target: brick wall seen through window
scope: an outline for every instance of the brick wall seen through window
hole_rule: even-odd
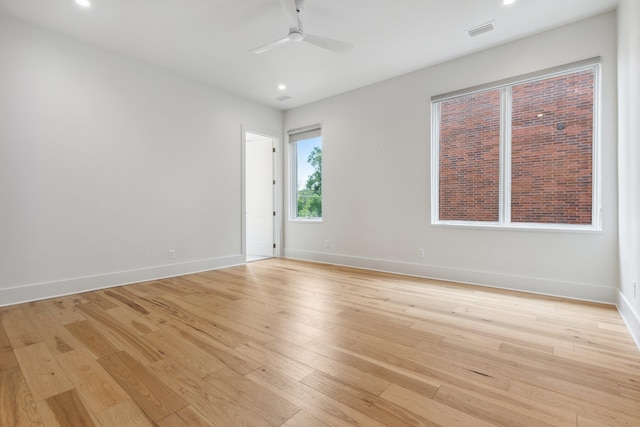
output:
[[[507,225],[526,224],[552,224],[582,226],[591,226],[594,222],[594,114],[596,65],[577,70],[461,95],[435,102],[437,146],[437,222],[475,222]],[[501,175],[505,181],[501,186]]]
[[[442,102],[441,109],[439,152],[440,156],[439,203],[441,220],[490,221],[498,222],[499,218],[500,143],[500,105],[501,93],[498,89],[465,96]]]
[[[589,70],[514,86],[512,90],[511,175],[511,222],[537,223],[592,224],[593,97],[593,72]]]

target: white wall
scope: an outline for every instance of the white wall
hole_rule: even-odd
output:
[[[621,286],[618,305],[637,342],[640,346],[640,288],[634,290],[633,282],[640,286],[640,115],[640,29],[637,24],[640,20],[640,3],[636,0],[621,0],[618,11],[619,105],[619,178],[620,222],[619,229]]]
[[[536,35],[286,112],[285,130],[322,122],[323,142],[323,222],[319,224],[289,222],[285,224],[285,252],[287,256],[523,290],[589,300],[615,302],[618,279],[617,232],[617,177],[616,16],[613,12]],[[602,169],[603,229],[602,233],[498,230],[435,227],[430,224],[430,96],[585,59],[602,55]],[[425,248],[425,258],[417,258],[417,248]],[[331,248],[325,248],[325,240],[331,240]],[[384,146],[384,153],[379,155],[379,146]]]
[[[268,131],[276,135],[281,135],[282,112],[261,106],[165,71],[5,17],[0,19],[0,305],[95,288],[218,267],[243,262],[241,251],[241,124]],[[177,252],[174,260],[168,259],[169,248]]]

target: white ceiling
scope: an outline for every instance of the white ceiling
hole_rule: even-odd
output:
[[[304,29],[308,33],[355,43],[353,50],[345,54],[337,54],[306,43],[290,43],[261,55],[250,54],[249,50],[286,36],[289,27],[279,0],[93,0],[91,9],[82,9],[72,0],[0,0],[0,12],[172,70],[261,103],[285,110],[419,69],[437,63],[614,9],[619,0],[518,0],[514,5],[504,6],[501,0],[307,0],[303,15]],[[470,39],[464,30],[493,20],[496,24],[496,31]],[[277,89],[279,82],[287,85],[285,92]],[[291,96],[286,102],[275,99],[282,95]]]

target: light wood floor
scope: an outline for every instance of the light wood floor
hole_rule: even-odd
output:
[[[640,426],[640,355],[616,310],[611,307],[350,269],[284,260],[268,260],[237,267],[9,307],[0,309],[0,425],[103,426],[341,426],[351,425],[374,426],[436,425],[449,426]]]

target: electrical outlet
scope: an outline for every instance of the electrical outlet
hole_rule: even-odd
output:
[[[417,255],[420,258],[424,258],[425,254],[425,252],[423,248],[418,248]]]
[[[330,240],[326,240],[325,243],[325,248],[330,248],[331,246],[331,242]]]
[[[175,250],[169,250],[169,259],[175,259]]]

